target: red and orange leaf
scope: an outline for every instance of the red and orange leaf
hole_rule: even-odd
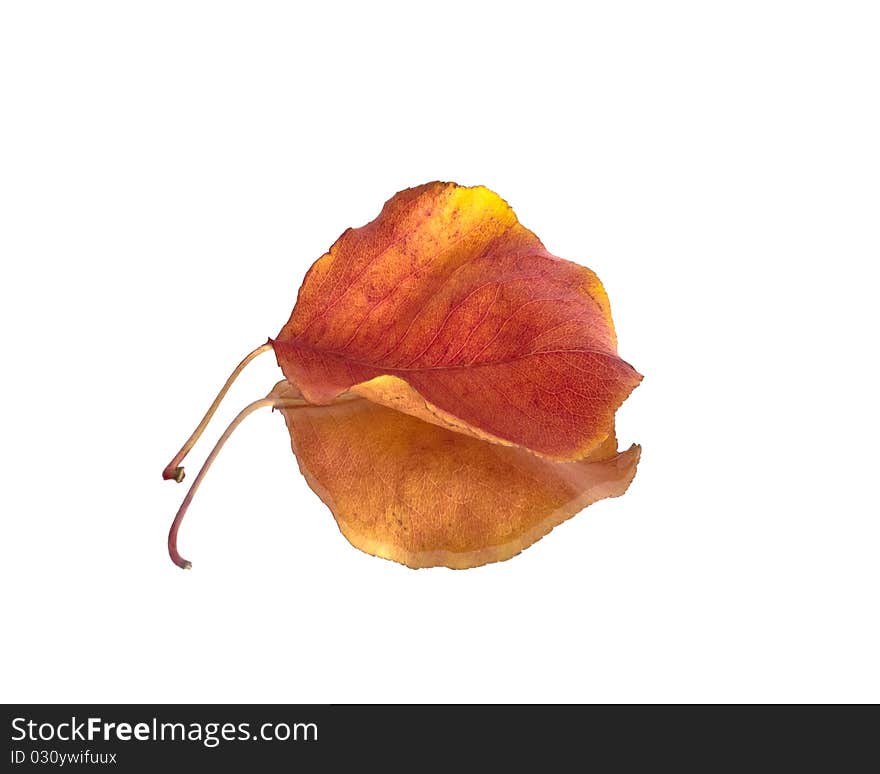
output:
[[[283,412],[299,466],[313,490],[330,507],[343,534],[359,549],[414,567],[472,567],[514,556],[590,503],[625,492],[635,473],[641,448],[617,452],[613,415],[642,377],[619,356],[608,300],[599,279],[588,269],[552,256],[502,199],[485,187],[467,188],[451,183],[430,183],[392,196],[374,222],[344,233],[307,274],[292,313],[277,338],[249,353],[233,371],[195,430],[163,471],[163,479],[183,480],[182,461],[199,438],[236,376],[257,355],[272,348],[285,377],[267,397],[247,405],[227,427],[195,478],[172,523],[168,537],[169,556],[180,567],[190,567],[176,547],[182,519],[208,469],[235,428],[257,408],[270,406]]]
[[[613,433],[614,413],[642,377],[618,356],[608,298],[593,271],[551,255],[533,233],[521,225],[506,202],[485,187],[466,188],[450,183],[432,183],[398,193],[387,203],[377,219],[363,227],[346,231],[307,274],[291,317],[272,344],[285,378],[299,387],[309,403],[326,404],[348,390],[431,423],[486,440],[523,447],[553,460],[573,460],[585,457]]]
[[[640,453],[638,445],[618,454],[613,433],[587,458],[573,462],[554,462],[520,448],[487,443],[354,396],[326,406],[309,406],[298,400],[299,392],[284,380],[268,396],[277,401],[286,420],[294,453],[307,482],[333,513],[341,532],[358,549],[416,568],[438,566],[462,569],[511,558],[592,502],[623,494],[634,476]]]

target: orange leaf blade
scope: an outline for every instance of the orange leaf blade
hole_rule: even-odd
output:
[[[638,445],[618,454],[612,437],[590,458],[574,462],[554,462],[519,448],[489,444],[362,399],[353,399],[331,405],[282,408],[298,463],[310,486],[333,512],[340,530],[356,548],[415,568],[437,566],[462,569],[511,558],[595,500],[622,495],[634,476],[640,453]],[[290,385],[282,381],[272,395],[284,398]]]

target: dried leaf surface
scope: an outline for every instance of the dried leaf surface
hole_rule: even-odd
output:
[[[588,458],[574,462],[554,462],[523,449],[487,443],[352,395],[332,405],[282,408],[300,468],[310,486],[334,514],[341,532],[358,549],[414,567],[444,566],[463,569],[510,558],[548,533],[551,529],[596,500],[622,495],[632,480],[640,454],[638,445],[617,454],[613,433]],[[280,399],[299,398],[299,392],[285,381],[278,384],[270,396]]]
[[[308,271],[291,317],[272,344],[285,378],[299,387],[310,402],[324,405],[346,390],[448,429],[498,443],[520,446],[555,460],[576,460],[588,455],[613,433],[614,412],[642,377],[618,356],[608,298],[593,271],[550,255],[534,234],[519,223],[507,203],[485,187],[468,188],[449,183],[432,183],[398,193],[386,204],[376,221],[348,231]]]

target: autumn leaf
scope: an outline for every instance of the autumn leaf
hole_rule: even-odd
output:
[[[573,462],[555,462],[521,449],[488,443],[393,410],[354,395],[328,406],[291,405],[282,409],[298,464],[310,487],[331,510],[343,535],[360,550],[416,568],[439,566],[461,569],[507,559],[529,546],[565,520],[596,500],[622,495],[633,478],[641,449],[637,446],[618,454],[613,434],[588,458]],[[270,393],[280,404],[299,393],[284,380]]]
[[[395,195],[371,224],[346,231],[306,275],[292,314],[277,338],[254,350],[234,370],[197,428],[163,472],[164,479],[183,480],[182,461],[202,433],[233,380],[255,356],[273,349],[285,378],[266,397],[242,409],[210,453],[176,515],[168,537],[169,554],[178,566],[189,567],[176,548],[181,522],[210,465],[236,426],[255,409],[269,405],[283,413],[299,465],[310,486],[331,509],[343,534],[359,549],[415,567],[471,567],[513,556],[595,500],[622,495],[633,478],[640,453],[638,445],[618,454],[614,432],[614,413],[642,377],[619,356],[608,300],[599,279],[588,269],[551,255],[501,198],[486,188],[430,183]]]
[[[311,403],[326,404],[351,387],[369,399],[438,424],[498,442],[522,446],[557,460],[583,458],[609,434],[615,411],[642,377],[618,356],[608,299],[593,271],[550,255],[534,234],[520,224],[506,202],[485,187],[467,188],[448,183],[432,183],[399,193],[388,202],[377,219],[363,227],[346,231],[306,275],[291,317],[272,344],[284,375]]]

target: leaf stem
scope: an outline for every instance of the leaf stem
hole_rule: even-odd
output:
[[[232,421],[220,437],[197,475],[179,508],[171,525],[168,537],[168,551],[173,562],[182,569],[190,569],[192,564],[181,556],[177,548],[177,538],[179,529],[185,515],[205,475],[222,448],[233,432],[244,419],[255,411],[263,407],[284,408],[314,407],[302,398],[285,398],[267,397],[251,403],[242,410]],[[341,403],[350,400],[349,396],[343,396]]]
[[[177,547],[177,537],[180,526],[191,502],[209,468],[232,433],[245,418],[259,408],[275,405],[276,400],[265,398],[253,402],[243,409],[229,425],[217,442],[197,475],[179,508],[171,526],[168,537],[168,548],[170,557],[175,564],[183,569],[191,569],[191,563],[183,558],[179,553]]]
[[[178,483],[182,482],[185,476],[184,468],[180,464],[192,448],[202,434],[219,405],[233,383],[247,365],[259,355],[272,348],[272,344],[267,342],[254,350],[245,357],[234,370],[221,389],[201,421],[173,459],[165,468],[162,475],[165,480],[174,480]]]

